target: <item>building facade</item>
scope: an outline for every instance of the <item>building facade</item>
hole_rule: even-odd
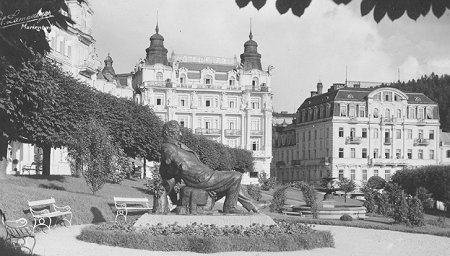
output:
[[[391,87],[361,88],[357,85],[349,88],[343,84],[334,84],[326,93],[322,93],[323,84],[318,83],[317,91],[311,92],[311,97],[307,98],[297,110],[296,118],[293,124],[280,131],[279,140],[274,141],[274,156],[271,172],[284,182],[302,180],[318,185],[323,177],[346,178],[354,180],[359,184],[366,181],[372,176],[380,176],[387,180],[397,171],[405,167],[445,164],[446,158],[442,156],[439,122],[438,105],[422,93],[407,93]]]
[[[240,56],[240,63],[236,58],[228,58],[204,56],[178,55],[172,53],[168,59],[163,36],[159,34],[159,29],[157,24],[155,34],[150,37],[150,45],[146,50],[146,58],[138,64],[132,78],[132,82],[135,93],[135,101],[150,106],[163,121],[176,120],[183,126],[191,129],[196,134],[206,136],[211,139],[229,146],[251,150],[255,159],[255,172],[251,173],[251,177],[257,177],[259,172],[269,173],[272,149],[271,129],[272,121],[271,66],[266,71],[261,68],[261,56],[257,51],[257,46],[250,31],[250,38],[244,45],[244,52]]]

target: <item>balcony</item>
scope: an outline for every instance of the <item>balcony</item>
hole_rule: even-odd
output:
[[[421,118],[423,119],[418,119],[417,122],[417,126],[425,126],[427,124],[425,119]]]
[[[225,136],[241,136],[242,133],[241,130],[235,129],[226,129],[225,132]]]
[[[394,125],[396,122],[396,118],[392,117],[386,117],[382,119],[382,124],[385,125]]]
[[[291,163],[292,166],[300,166],[302,161],[303,160],[292,160]]]
[[[384,141],[384,145],[391,145],[392,143],[392,139],[390,138],[385,138]]]
[[[370,159],[369,160],[369,164],[372,166],[404,166],[408,165],[408,159],[389,159],[383,158],[385,159],[379,158],[372,158]]]
[[[166,87],[166,82],[162,81],[145,81],[144,83],[143,81],[143,86],[146,87]]]
[[[429,144],[429,140],[421,138],[417,139],[415,139],[414,142],[414,146],[428,146]]]
[[[196,128],[195,130],[195,134],[198,135],[209,135],[220,136],[221,134],[221,130],[219,129],[212,129],[200,128]]]
[[[261,130],[251,130],[250,133],[251,136],[261,136],[263,135],[263,131]]]
[[[84,76],[88,78],[90,78],[92,75],[97,73],[97,70],[98,64],[95,60],[91,59],[86,59],[88,60],[84,60],[82,64],[79,67],[79,73]]]
[[[352,137],[350,136],[346,138],[346,144],[360,144],[361,142],[361,137]]]
[[[351,124],[357,124],[359,121],[357,117],[349,117],[348,123]]]

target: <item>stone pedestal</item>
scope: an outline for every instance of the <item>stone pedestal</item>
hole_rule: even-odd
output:
[[[160,223],[165,226],[166,225],[173,224],[177,223],[178,225],[183,226],[189,225],[195,222],[196,223],[209,225],[213,224],[220,227],[235,225],[250,226],[254,223],[264,225],[276,225],[272,218],[264,214],[235,215],[167,215],[158,215],[145,213],[142,217],[140,217],[134,225],[136,227],[142,227],[156,225]]]

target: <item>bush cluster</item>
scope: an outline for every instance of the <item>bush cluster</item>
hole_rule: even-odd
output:
[[[259,201],[262,197],[261,191],[261,187],[256,185],[250,184],[251,185],[247,185],[247,192],[250,196],[252,198],[257,201]]]
[[[267,178],[267,173],[263,172],[262,172],[259,177],[259,182],[262,190],[267,191],[274,188],[277,182],[276,177],[273,177]]]
[[[353,219],[350,215],[346,214],[342,215],[340,218],[340,220],[345,221],[352,221]]]
[[[289,185],[284,185],[279,187],[278,187],[273,194],[273,195],[270,206],[269,207],[271,212],[276,212],[281,213],[285,204],[287,198],[286,197],[286,192],[285,194],[286,189],[290,187]]]
[[[129,224],[111,224],[105,223],[95,227],[86,227],[77,238],[85,241],[123,247],[161,251],[190,251],[204,253],[209,253],[231,251],[290,251],[334,246],[334,240],[330,232],[326,231],[313,231],[310,226],[300,223],[293,223],[281,221],[276,225],[269,226],[265,225],[253,225],[249,227],[235,226],[227,226],[222,228],[212,225],[193,224],[184,227],[176,225],[162,226],[164,225],[157,225],[136,230]]]

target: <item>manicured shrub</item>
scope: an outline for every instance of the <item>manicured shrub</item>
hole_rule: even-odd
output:
[[[281,213],[285,204],[286,200],[286,194],[285,192],[289,185],[285,185],[278,187],[275,191],[269,207],[271,212],[276,212]]]
[[[353,219],[350,215],[346,214],[342,215],[340,218],[340,220],[345,221],[352,221]]]
[[[313,216],[313,218],[317,218],[318,216],[318,210],[317,195],[315,189],[313,185],[310,185],[302,181],[298,181],[300,182],[295,182],[290,185],[294,187],[299,188],[302,192],[303,196],[306,203],[308,205],[311,207],[311,212]]]
[[[256,185],[250,184],[251,185],[247,185],[247,191],[248,193],[254,200],[259,201],[262,197],[261,191],[261,187]]]
[[[416,226],[422,226],[425,224],[424,219],[424,212],[422,204],[420,199],[416,197],[414,197],[407,200],[408,206],[408,220],[411,225]]]
[[[122,225],[107,223],[96,226],[84,228],[78,238],[84,241],[123,247],[161,251],[190,251],[202,253],[210,253],[230,251],[290,251],[334,246],[334,241],[330,232],[324,231],[313,231],[310,226],[300,223],[293,223],[281,221],[277,226],[253,225],[249,227],[235,226],[226,226],[222,228],[212,225],[193,224],[184,227],[176,225],[163,226],[161,224],[137,230],[129,224]]]
[[[386,185],[387,182],[382,178],[379,176],[371,176],[367,182],[367,186],[373,189],[383,189]]]
[[[259,177],[259,182],[262,190],[267,191],[274,188],[276,184],[276,177],[273,177],[267,178],[267,173],[263,172],[262,172]]]

